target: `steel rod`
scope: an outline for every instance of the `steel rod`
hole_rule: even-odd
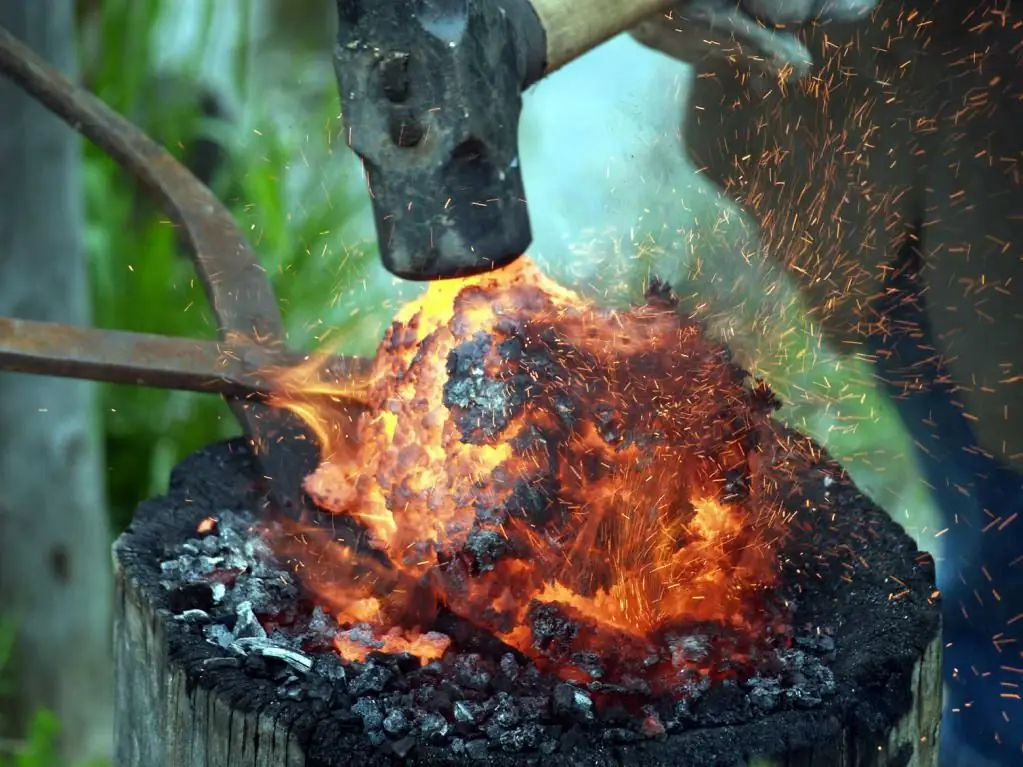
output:
[[[45,322],[0,318],[0,369],[15,372],[85,379],[113,383],[209,393],[238,398],[263,398],[282,391],[272,372],[304,364],[309,358],[297,352],[273,350],[256,345],[178,338],[158,335],[88,328]],[[352,358],[332,357],[320,366],[320,373],[352,390],[351,401],[359,405],[361,361]]]

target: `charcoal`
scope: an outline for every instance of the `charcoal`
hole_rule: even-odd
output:
[[[455,667],[456,681],[463,686],[473,690],[486,691],[491,687],[491,675],[485,668],[481,657],[477,654],[460,654],[455,661]]]
[[[210,643],[207,651],[225,654],[205,659],[202,668],[239,668],[254,684],[265,679],[274,699],[328,714],[341,728],[356,732],[389,760],[417,760],[416,749],[436,748],[482,762],[514,753],[529,761],[559,752],[626,753],[640,743],[654,743],[703,728],[722,728],[788,712],[821,709],[840,694],[835,660],[845,649],[825,628],[833,602],[821,599],[823,613],[800,619],[793,649],[772,649],[748,672],[723,683],[692,671],[667,694],[650,686],[648,674],[663,667],[720,669],[717,647],[728,646],[729,637],[719,626],[677,626],[658,635],[657,645],[601,629],[606,645],[596,646],[597,631],[588,620],[563,605],[534,602],[526,613],[533,643],[543,649],[536,661],[523,656],[489,633],[443,610],[429,629],[445,631],[453,647],[442,659],[423,664],[407,653],[383,653],[382,635],[369,625],[345,625],[301,597],[298,581],[253,531],[254,518],[246,513],[218,514],[218,533],[188,538],[165,554],[172,566],[161,568],[156,578],[168,603],[183,585],[205,596],[209,609],[179,612],[174,626]],[[505,504],[476,509],[480,533],[501,517],[553,521],[561,511],[552,500],[553,477],[498,478],[515,489]],[[343,633],[369,651],[362,663],[343,659],[332,649],[335,636]],[[557,676],[571,668],[571,682]],[[611,425],[616,415],[609,410],[604,421]]]
[[[521,670],[518,662],[513,654],[506,653],[501,656],[500,663],[500,669],[508,680],[515,681],[519,677]]]
[[[443,743],[450,729],[449,725],[445,718],[435,713],[427,712],[420,717],[418,723],[418,729],[422,736],[430,743],[436,744]]]
[[[632,743],[644,739],[641,734],[628,729],[611,727],[604,729],[601,734],[601,738],[604,743],[611,745],[615,745]]]
[[[497,695],[498,702],[495,710],[493,714],[493,718],[496,723],[502,727],[507,728],[512,728],[519,723],[521,716],[518,706],[512,696],[507,693],[502,692]]]
[[[749,720],[752,715],[752,707],[748,696],[740,687],[730,680],[727,680],[710,688],[694,705],[692,709],[700,721],[716,726],[724,726],[737,724]]]
[[[812,636],[796,636],[796,647],[803,650],[823,655],[833,653],[835,649],[835,643],[833,638],[825,634],[820,634]]]
[[[598,680],[605,675],[604,667],[599,655],[593,652],[581,652],[572,654],[570,661],[572,665],[585,672],[591,679]]]
[[[478,739],[467,742],[465,747],[466,753],[471,759],[482,761],[487,760],[489,753],[489,747],[487,741],[482,739]]]
[[[501,732],[498,738],[499,743],[505,751],[513,752],[537,749],[546,734],[545,728],[539,725],[531,724]]]
[[[593,701],[588,693],[569,684],[558,684],[553,690],[553,700],[556,713],[568,716],[581,721],[589,722],[594,721],[595,717]]]
[[[776,709],[781,703],[783,692],[782,685],[778,679],[755,677],[748,682],[748,694],[751,705],[759,712],[768,713]]]
[[[485,716],[485,711],[483,706],[471,701],[460,700],[454,703],[453,710],[456,721],[466,723],[476,723],[482,721]]]
[[[314,674],[322,676],[343,689],[347,690],[347,671],[346,667],[338,656],[333,654],[319,654],[314,661]]]
[[[548,698],[544,696],[534,696],[519,696],[517,699],[517,706],[522,719],[526,721],[534,722],[544,720],[548,718],[550,708]]]
[[[303,654],[266,641],[252,647],[252,651],[269,659],[279,660],[291,668],[304,673],[309,672],[313,667],[312,659]],[[245,640],[236,640],[235,645],[236,646]]]
[[[203,659],[203,669],[211,671],[215,669],[238,668],[242,666],[242,662],[240,658],[236,657],[211,657]]]
[[[476,574],[494,569],[494,564],[507,553],[509,546],[507,538],[495,529],[483,529],[475,526],[467,537],[463,550],[471,556],[474,566],[473,570]]]
[[[542,648],[554,643],[568,642],[575,638],[579,630],[578,625],[565,615],[558,605],[541,603],[532,603],[527,618],[531,626],[534,643]]]
[[[432,711],[448,713],[452,712],[455,705],[447,692],[429,684],[425,684],[413,691],[413,699],[418,707],[428,711]]]
[[[487,444],[504,431],[512,420],[522,409],[530,382],[525,376],[519,376],[512,385],[486,375],[486,359],[494,342],[488,334],[479,331],[471,339],[456,346],[449,354],[447,362],[448,379],[443,387],[443,403],[451,410],[464,442],[476,444]]]
[[[278,686],[276,695],[278,699],[282,700],[299,701],[305,700],[307,696],[307,690],[295,680],[288,680]]]
[[[375,699],[364,697],[358,699],[355,704],[351,706],[351,711],[362,719],[364,727],[367,731],[378,729],[382,727],[384,720],[384,716],[378,703]]]
[[[410,731],[412,724],[406,712],[401,709],[394,709],[387,714],[383,721],[383,729],[390,734],[394,736],[404,736]]]
[[[375,662],[369,662],[361,673],[349,682],[348,689],[349,693],[355,696],[362,696],[368,693],[379,693],[385,690],[395,677],[394,671],[382,664]]]
[[[390,743],[390,748],[395,755],[401,759],[405,759],[413,750],[416,746],[417,742],[414,736],[407,736]]]

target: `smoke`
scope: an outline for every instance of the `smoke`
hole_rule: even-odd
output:
[[[692,76],[692,68],[622,35],[595,49],[537,84],[525,96],[520,131],[520,151],[534,237],[530,255],[555,279],[616,304],[641,301],[643,288],[655,265],[667,265],[672,274],[657,275],[673,282],[690,260],[686,234],[703,217],[718,216],[719,191],[699,177],[684,152],[680,134]]]

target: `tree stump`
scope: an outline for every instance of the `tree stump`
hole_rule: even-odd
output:
[[[131,527],[115,544],[117,701],[117,767],[253,767],[411,764],[572,765],[690,765],[694,767],[935,767],[941,706],[940,608],[934,596],[933,565],[903,530],[864,498],[832,464],[806,465],[788,490],[795,534],[783,553],[782,589],[793,598],[792,645],[752,677],[707,685],[683,701],[645,700],[629,690],[628,705],[615,703],[617,691],[549,678],[494,639],[459,634],[456,618],[436,627],[456,639],[442,659],[423,666],[408,656],[371,655],[356,663],[341,660],[331,644],[315,640],[337,630],[307,599],[289,570],[275,561],[252,526],[261,507],[256,472],[245,444],[233,441],[198,452],[176,468],[168,495],[141,504]]]

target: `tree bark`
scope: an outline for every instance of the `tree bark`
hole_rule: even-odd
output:
[[[110,634],[112,583],[109,561],[109,538],[94,386],[87,383],[4,373],[0,377],[0,612],[16,621],[15,694],[5,702],[0,718],[16,729],[40,706],[54,711],[61,720],[61,764],[110,756],[112,748],[113,679]],[[73,131],[7,80],[0,81],[0,315],[81,324],[90,323],[88,278],[82,242],[84,232],[80,140]],[[70,76],[77,76],[73,0],[23,0],[0,3],[0,24]]]

